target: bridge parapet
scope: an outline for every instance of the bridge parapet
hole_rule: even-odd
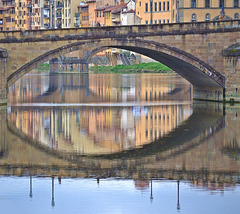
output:
[[[32,42],[51,41],[74,40],[98,39],[105,38],[124,38],[128,37],[132,38],[154,36],[178,35],[197,34],[203,34],[225,32],[232,32],[240,29],[240,20],[232,20],[230,21],[204,22],[188,23],[177,23],[158,25],[160,24],[150,25],[121,26],[94,27],[90,28],[80,28],[58,29],[42,30],[20,31],[12,31],[0,32],[0,43],[15,43]]]

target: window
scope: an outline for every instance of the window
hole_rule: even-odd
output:
[[[165,24],[165,19],[163,19],[163,23]]]
[[[161,2],[159,2],[159,11],[161,11]]]
[[[159,24],[161,24],[161,19],[158,20]]]
[[[237,13],[234,14],[234,19],[237,20],[239,19],[239,14]]]
[[[141,2],[140,0],[139,5],[141,8]]]
[[[163,2],[163,11],[165,11],[165,2]]]
[[[234,6],[235,8],[239,7],[239,0],[234,0]]]
[[[153,4],[151,0],[150,5],[150,12],[154,11],[153,10]]]
[[[205,7],[208,8],[210,7],[210,0],[205,0]]]
[[[148,12],[148,3],[145,3],[145,12]]]
[[[154,5],[155,9],[154,7],[154,10],[157,11],[157,2],[155,2]]]
[[[224,7],[224,0],[219,0],[219,7],[222,8]]]
[[[154,23],[157,24],[157,20],[154,20]]]
[[[205,21],[210,21],[211,18],[209,13],[207,13],[205,17]]]
[[[167,3],[167,11],[169,11],[169,0]]]
[[[145,20],[146,25],[148,25],[148,20]]]
[[[191,8],[196,8],[196,0],[191,0]]]
[[[194,13],[193,12],[191,22],[196,22],[197,20],[196,14]]]
[[[3,25],[3,19],[0,19],[0,25]]]
[[[169,19],[167,19],[167,23],[169,23]]]

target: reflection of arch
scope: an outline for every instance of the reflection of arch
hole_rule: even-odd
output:
[[[211,16],[208,12],[205,17],[205,21],[210,21],[211,20]]]
[[[194,13],[193,13],[191,18],[191,22],[196,22],[197,20],[197,15]]]
[[[160,62],[166,65],[178,73],[186,79],[195,86],[200,87],[224,87],[225,83],[225,78],[220,73],[216,71],[210,66],[205,63],[194,56],[190,54],[176,48],[160,43],[152,41],[146,41],[138,39],[130,40],[132,39],[125,39],[112,38],[108,39],[100,39],[96,41],[95,40],[78,42],[52,50],[40,56],[28,63],[23,66],[18,70],[9,76],[7,80],[8,82],[8,86],[10,86],[17,80],[27,73],[31,71],[34,67],[39,65],[42,63],[51,59],[67,53],[71,51],[74,51],[82,49],[89,50],[93,49],[93,46],[100,49],[98,49],[99,51],[103,48],[118,48],[127,50],[142,54]]]
[[[160,159],[167,159],[178,155],[192,149],[200,144],[210,137],[215,133],[223,128],[224,124],[224,120],[221,111],[213,108],[209,113],[209,108],[201,110],[197,109],[193,110],[193,114],[183,123],[167,135],[149,144],[144,145],[143,147],[134,149],[112,154],[100,155],[81,155],[74,152],[70,153],[62,151],[57,151],[44,144],[42,144],[38,141],[33,139],[20,130],[13,124],[8,120],[7,126],[9,131],[22,139],[27,143],[35,147],[51,156],[54,156],[58,158],[63,159],[72,163],[79,163],[83,162],[85,166],[87,159],[91,162],[94,158],[112,159],[131,158],[135,159],[136,156],[140,158],[151,155],[158,155],[153,159],[156,161],[160,161]],[[162,156],[161,154],[166,151],[169,151],[174,148],[177,149],[169,153],[165,153],[166,155]],[[84,160],[84,157],[88,158]],[[182,147],[182,145],[186,145]]]

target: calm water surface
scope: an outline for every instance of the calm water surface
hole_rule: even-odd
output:
[[[239,147],[240,137],[240,123],[239,118],[240,110],[239,106],[225,106],[215,103],[192,102],[192,86],[183,79],[174,74],[47,74],[41,74],[36,72],[25,76],[8,90],[8,107],[0,109],[0,183],[1,187],[0,198],[1,209],[5,213],[177,213],[239,213],[240,181],[240,151]]]

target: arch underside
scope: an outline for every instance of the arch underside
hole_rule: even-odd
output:
[[[147,48],[129,47],[124,46],[119,48],[142,54],[155,60],[162,63],[170,68],[189,81],[193,86],[200,87],[223,87],[222,85],[217,82],[201,70],[194,66],[182,60],[175,57],[162,52],[146,49]],[[113,46],[113,47],[118,48],[120,47]]]
[[[48,52],[42,55],[28,63],[23,66],[15,72],[8,77],[8,86],[10,86],[18,79],[42,63],[70,52],[71,52],[83,49],[91,51],[90,57],[101,50],[108,48],[116,48],[123,49],[135,52],[146,56],[151,58],[164,64],[179,74],[186,79],[195,87],[223,88],[225,83],[225,77],[211,67],[195,57],[187,53],[176,48],[152,41],[139,40],[119,39],[112,39],[105,40],[103,39],[79,42],[64,46]]]

